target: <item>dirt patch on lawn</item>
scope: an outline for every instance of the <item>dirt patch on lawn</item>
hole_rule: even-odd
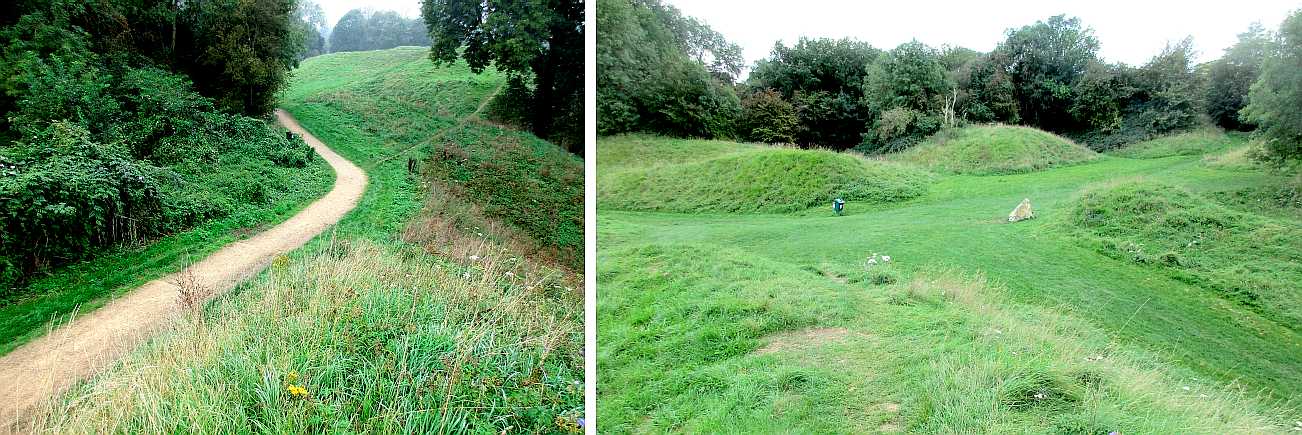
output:
[[[754,352],[755,355],[764,355],[791,349],[799,349],[844,341],[849,334],[847,328],[811,328],[795,331],[791,331],[770,335],[767,340],[767,344]]]

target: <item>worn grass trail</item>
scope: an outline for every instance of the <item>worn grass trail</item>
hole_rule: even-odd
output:
[[[42,338],[27,344],[0,358],[0,415],[5,429],[21,423],[26,411],[95,373],[129,351],[155,331],[171,322],[185,303],[199,303],[232,288],[238,283],[261,271],[274,257],[299,247],[335,223],[356,206],[366,188],[367,176],[363,170],[336,153],[301,127],[288,113],[278,110],[276,114],[280,123],[303,138],[336,172],[336,183],[330,192],[288,220],[251,238],[230,244],[182,272],[151,281],[90,314],[63,325]]]

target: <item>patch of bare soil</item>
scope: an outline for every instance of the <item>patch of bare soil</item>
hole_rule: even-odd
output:
[[[848,330],[844,328],[810,328],[796,331],[791,331],[770,335],[766,345],[754,351],[754,355],[762,355],[789,350],[806,348],[843,341],[848,335]]]
[[[0,358],[0,433],[22,433],[30,420],[28,413],[81,380],[89,378],[115,361],[155,332],[164,329],[190,306],[220,294],[258,273],[277,256],[299,247],[334,224],[355,206],[365,190],[368,180],[363,170],[334,152],[305,130],[287,112],[276,110],[278,121],[288,129],[300,135],[336,172],[336,182],[331,191],[288,220],[252,237],[228,245],[184,271],[151,281],[95,311],[74,320]],[[186,289],[204,289],[197,293]]]

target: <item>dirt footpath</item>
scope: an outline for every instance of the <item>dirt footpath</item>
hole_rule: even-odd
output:
[[[145,340],[154,332],[166,327],[181,311],[178,282],[183,276],[177,273],[149,282],[93,312],[72,321],[0,358],[0,433],[23,430],[27,419],[24,415],[37,405],[98,372]],[[277,256],[299,247],[337,222],[356,205],[365,190],[368,180],[363,170],[334,152],[302,128],[288,113],[278,109],[276,115],[280,124],[302,137],[335,170],[336,180],[331,191],[285,222],[250,238],[230,244],[190,267],[187,278],[212,297],[224,292],[261,271]]]

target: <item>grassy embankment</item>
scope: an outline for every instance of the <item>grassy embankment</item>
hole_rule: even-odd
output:
[[[314,135],[369,172],[370,186],[356,209],[327,234],[274,263],[271,269],[187,318],[177,328],[153,339],[118,366],[67,394],[40,424],[59,432],[263,431],[281,433],[359,432],[376,433],[437,431],[486,433],[563,431],[572,429],[582,409],[582,316],[581,277],[563,267],[571,258],[533,235],[522,219],[479,201],[486,190],[440,170],[448,166],[430,160],[440,145],[457,147],[472,155],[494,155],[524,174],[546,163],[556,176],[529,175],[537,190],[530,200],[552,200],[545,193],[581,190],[581,180],[563,177],[581,171],[581,161],[530,135],[467,119],[504,79],[496,73],[472,74],[464,64],[436,68],[428,61],[426,49],[409,47],[382,51],[333,54],[309,59],[299,68],[282,104]],[[424,175],[407,174],[407,155],[423,162]],[[571,205],[547,204],[525,211],[546,214]]]
[[[849,202],[848,216],[834,217],[827,206],[790,214],[654,213],[627,211],[607,200],[626,193],[607,190],[599,199],[598,304],[601,430],[612,432],[770,431],[781,427],[821,432],[1158,433],[1264,433],[1287,430],[1301,414],[1293,396],[1302,386],[1302,335],[1287,323],[1298,293],[1296,268],[1263,275],[1254,271],[1295,262],[1298,222],[1233,210],[1208,197],[1282,183],[1283,177],[1252,168],[1226,168],[1203,163],[1199,155],[1138,160],[1103,156],[1065,167],[1047,161],[973,166],[962,152],[959,162],[932,161],[937,168],[966,168],[963,172],[1002,173],[1011,168],[1052,168],[1009,175],[947,175],[937,177],[924,196],[892,203]],[[792,152],[717,142],[622,136],[600,139],[598,182],[638,168],[636,154],[666,156],[663,171],[718,157],[724,150],[747,149],[749,153]],[[1223,217],[1233,222],[1193,247],[1179,247],[1182,263],[1174,265],[1122,256],[1108,247],[1129,241],[1159,248],[1151,241],[1198,230],[1181,226],[1195,217]],[[1174,208],[1142,208],[1143,214],[1107,220],[1104,226],[1081,223],[1096,211],[1130,208],[1124,185],[1099,184],[1129,178],[1173,195]],[[1005,215],[1025,196],[1032,199],[1038,219],[1007,225]],[[1258,306],[1234,296],[1240,279],[1269,285],[1256,290]],[[998,136],[985,139],[991,149],[1012,148]],[[1282,247],[1255,250],[1265,237]],[[714,183],[707,175],[681,182]]]

